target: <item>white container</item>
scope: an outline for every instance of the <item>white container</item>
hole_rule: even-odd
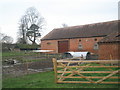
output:
[[[72,58],[83,57],[83,59],[87,59],[88,56],[90,56],[90,52],[67,52],[63,54],[69,55],[70,59],[72,56]]]

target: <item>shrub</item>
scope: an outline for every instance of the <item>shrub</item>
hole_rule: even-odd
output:
[[[32,50],[37,49],[41,46],[34,44],[31,45],[27,44],[17,44],[17,45],[20,49],[21,50]]]

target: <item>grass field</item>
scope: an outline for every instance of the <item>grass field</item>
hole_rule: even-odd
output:
[[[118,88],[118,85],[116,84],[66,84],[68,83],[64,84],[56,84],[54,81],[54,72],[52,71],[48,71],[50,72],[44,72],[33,74],[24,75],[24,76],[15,77],[9,78],[11,77],[4,78],[2,82],[3,82],[3,88]],[[2,53],[3,58],[9,57],[7,58],[16,57],[18,58],[18,56],[33,56],[37,55],[36,53],[22,52],[6,52]],[[49,55],[49,59],[53,57],[57,58],[61,56],[59,55]],[[30,60],[32,59],[26,61],[28,62],[32,62],[37,61],[37,59],[35,60]],[[41,57],[46,57],[45,54],[41,54],[40,53]],[[47,58],[44,59],[48,59],[48,55]],[[89,67],[88,69],[90,69]]]
[[[19,56],[26,56],[36,54],[34,53],[27,53],[23,51],[17,51],[19,52],[13,51],[9,51],[7,52],[2,52],[2,57],[6,57]]]
[[[46,60],[54,58],[52,57],[57,58],[61,58],[61,55],[59,54],[49,54],[41,53],[37,53],[30,51],[24,52],[26,51],[17,51],[19,52],[14,51],[11,51],[7,52],[2,52],[2,54],[1,53],[0,55],[2,55],[2,59],[4,61],[6,59],[12,59],[10,58],[15,59],[22,62],[32,62]],[[33,59],[31,59],[32,56]],[[38,58],[35,57],[40,57]],[[27,58],[26,59],[26,57],[27,57]]]
[[[53,57],[51,56],[58,57],[59,55],[59,58],[61,54],[50,54],[38,53],[30,51],[24,52],[26,51],[10,51],[6,52],[2,52],[2,54],[0,53],[2,56],[2,57],[6,57],[19,56],[30,56],[33,55],[31,56],[39,55],[44,56]]]
[[[3,81],[3,88],[118,88],[118,85],[116,84],[58,84],[54,83],[54,72],[52,71],[48,72],[45,72],[34,74],[27,75],[19,77],[13,78],[5,78]]]

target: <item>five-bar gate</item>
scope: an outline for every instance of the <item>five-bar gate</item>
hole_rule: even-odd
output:
[[[75,60],[73,59],[57,60],[54,58],[53,57],[53,61],[55,76],[55,83],[94,83],[111,84],[118,84],[120,83],[119,81],[120,77],[119,76],[120,66],[118,65],[118,61],[120,60]]]

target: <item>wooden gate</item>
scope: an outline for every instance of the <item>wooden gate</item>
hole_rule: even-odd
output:
[[[68,41],[58,41],[58,53],[62,53],[67,52],[69,48],[68,43]]]
[[[118,60],[77,60],[77,61],[72,59],[62,60],[56,60],[54,57],[53,59],[54,68],[55,76],[55,83],[94,83],[111,84],[118,84],[120,83],[119,81],[120,77],[119,76],[120,66],[118,66]]]

